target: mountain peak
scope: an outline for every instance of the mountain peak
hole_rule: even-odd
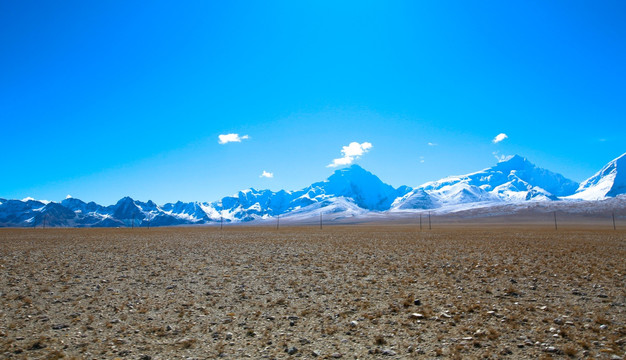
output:
[[[134,198],[133,200],[130,196],[126,196],[124,197],[118,201],[118,204],[123,203],[134,202]]]
[[[377,176],[356,164],[354,164],[348,167],[336,170],[332,175],[322,182],[313,184],[311,188],[319,188],[325,195],[339,196],[353,199],[357,205],[363,208],[371,210],[386,210],[396,198],[405,194],[409,189],[404,188],[400,189],[396,189],[380,180]]]
[[[526,158],[521,156],[516,154],[517,155],[514,155],[508,156],[500,160],[496,166],[501,166],[505,165],[509,168],[519,168],[527,166],[535,166]]]
[[[369,173],[369,172],[357,164],[351,164],[353,165],[336,170],[335,170],[334,174],[341,173]]]
[[[591,177],[580,184],[577,193],[572,197],[586,200],[594,200],[601,199],[605,197],[614,197],[621,194],[626,193],[626,152],[620,156],[606,164],[603,168]]]

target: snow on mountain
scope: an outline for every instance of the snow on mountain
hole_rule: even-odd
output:
[[[323,221],[334,221],[359,217],[368,214],[369,211],[357,205],[353,199],[344,197],[332,197],[292,211],[280,217],[281,221],[296,223],[313,222],[318,223],[321,214]]]
[[[0,207],[0,226],[33,226],[37,224],[35,217],[42,211],[45,206],[44,202],[40,202],[33,199],[15,200],[10,200],[0,199],[1,202]]]
[[[421,188],[417,188],[410,191],[404,195],[398,198],[391,204],[391,208],[394,210],[421,209],[430,209],[438,207],[439,205],[433,197],[432,197]]]
[[[338,198],[348,199],[359,208],[372,211],[383,211],[389,209],[390,205],[397,197],[402,196],[411,189],[407,187],[401,187],[397,189],[383,182],[376,176],[357,165],[353,165],[346,168],[337,170],[327,179],[313,184],[303,189],[295,191],[277,191],[249,189],[241,191],[236,194],[211,203],[204,203],[200,206],[210,220],[218,220],[223,219],[230,222],[259,220],[288,213],[306,211],[300,209],[316,209],[314,205]]]
[[[626,192],[626,152],[619,157],[613,160],[606,165],[598,172],[588,179],[581,183],[575,194],[569,197],[570,199],[591,200],[600,200],[609,197],[615,197]]]
[[[342,169],[336,171],[325,181],[312,184],[308,189],[307,193],[309,198],[324,195],[336,197],[344,197],[352,199],[359,207],[370,210],[380,211],[387,210],[396,198],[404,195],[408,188],[404,187],[397,189],[383,182],[376,176],[357,165],[353,165],[349,167]]]
[[[210,220],[203,208],[200,202],[195,202],[185,203],[183,202],[179,201],[175,203],[169,203],[162,206],[161,209],[168,215],[176,217],[182,220],[188,221],[193,223],[206,222]]]
[[[45,222],[49,226],[103,227],[158,226],[205,224],[222,220],[228,222],[271,221],[277,216],[286,221],[303,222],[316,221],[320,214],[329,221],[352,221],[357,218],[364,219],[384,218],[388,216],[408,216],[416,210],[430,210],[442,214],[493,208],[497,209],[510,204],[546,204],[559,199],[571,199],[594,200],[626,193],[626,153],[606,165],[602,170],[580,185],[558,174],[539,168],[523,157],[515,156],[510,157],[492,167],[470,174],[450,177],[426,183],[414,189],[406,186],[395,188],[381,181],[378,177],[356,165],[337,170],[326,179],[296,191],[279,191],[247,189],[213,202],[184,202],[168,203],[160,206],[151,201],[143,202],[127,197],[120,199],[115,205],[104,206],[91,202],[87,203],[69,196],[59,203],[31,199],[17,200],[0,199],[0,226],[38,226]]]
[[[481,171],[464,175],[447,177],[440,180],[425,183],[394,203],[393,209],[420,209],[435,208],[468,203],[487,203],[508,202],[557,200],[559,196],[564,196],[573,194],[579,184],[556,173],[537,167],[525,158],[517,155],[506,158],[494,166]]]

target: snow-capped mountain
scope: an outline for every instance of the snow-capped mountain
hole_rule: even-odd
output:
[[[279,191],[247,189],[213,202],[184,202],[168,203],[160,206],[152,201],[142,202],[126,196],[113,205],[105,206],[69,197],[61,202],[38,201],[30,198],[19,200],[0,199],[0,226],[16,226],[23,227],[36,226],[99,227],[160,226],[203,224],[222,221],[233,222],[264,221],[277,217],[289,221],[300,222],[315,221],[322,213],[327,220],[367,218],[371,219],[392,216],[410,215],[412,211],[432,210],[438,213],[460,212],[475,209],[501,209],[509,204],[522,207],[526,204],[548,204],[558,200],[598,200],[615,197],[616,201],[623,201],[626,197],[617,195],[626,194],[626,154],[623,154],[580,185],[558,174],[538,167],[521,156],[512,156],[487,169],[465,175],[448,177],[413,188],[406,186],[395,188],[383,182],[376,176],[357,165],[337,170],[326,179],[296,191]]]
[[[392,208],[400,210],[407,209],[428,209],[468,203],[515,202],[532,200],[537,201],[557,200],[559,197],[573,194],[578,187],[577,183],[551,171],[537,167],[525,158],[517,155],[506,158],[494,166],[483,170],[465,175],[447,177],[443,179],[423,184],[393,203]]]
[[[316,209],[315,205],[332,199],[343,198],[347,199],[360,208],[370,211],[382,211],[387,210],[395,199],[411,190],[410,188],[403,186],[396,189],[382,181],[376,176],[357,165],[353,165],[347,168],[336,170],[328,179],[313,184],[303,189],[295,191],[277,191],[248,189],[215,202],[201,204],[203,209],[210,219],[217,220],[222,218],[228,221],[246,221],[266,218],[295,211],[302,213],[304,209]]]
[[[626,152],[619,157],[613,160],[606,165],[598,172],[588,179],[581,183],[575,194],[569,197],[573,199],[592,200],[600,200],[609,197],[614,197],[618,195],[626,193]]]

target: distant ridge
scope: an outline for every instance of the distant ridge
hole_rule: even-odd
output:
[[[382,217],[414,211],[434,210],[441,214],[480,208],[482,213],[488,213],[490,208],[500,210],[507,205],[563,203],[586,201],[599,201],[614,197],[619,201],[626,201],[626,179],[626,153],[602,167],[600,171],[580,184],[548,170],[537,167],[525,158],[517,155],[509,157],[489,168],[465,175],[451,176],[416,187],[402,186],[395,188],[381,181],[377,176],[357,165],[336,170],[325,180],[296,191],[279,191],[247,189],[213,202],[184,202],[168,203],[160,206],[151,201],[141,202],[126,196],[113,205],[105,206],[69,197],[60,203],[34,200],[30,198],[19,200],[0,199],[0,227],[60,226],[65,227],[107,227],[162,226],[205,224],[221,222],[231,223],[267,220],[280,215],[281,219],[299,221],[317,218],[321,213],[331,219],[364,218],[373,216]]]

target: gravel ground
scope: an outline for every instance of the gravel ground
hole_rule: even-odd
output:
[[[323,228],[224,228],[86,229],[0,229],[0,356],[9,359],[102,359],[313,358],[546,358],[624,358],[626,344],[626,231],[513,229],[502,226],[480,229],[451,228],[421,232],[410,226],[337,226]]]

